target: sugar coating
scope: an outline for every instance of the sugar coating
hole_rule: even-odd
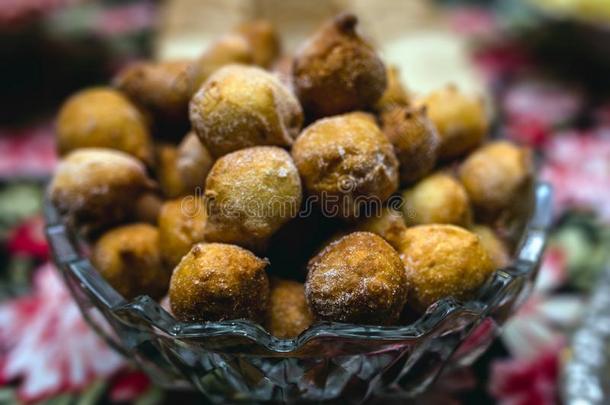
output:
[[[425,178],[403,193],[403,212],[407,225],[438,224],[452,224],[465,227],[471,225],[472,217],[470,202],[466,191],[460,182],[450,175],[445,173],[439,172]]]
[[[233,245],[214,243],[205,244],[201,243],[195,245],[176,267],[171,278],[169,294],[171,309],[177,319],[187,322],[217,321],[233,319],[247,319],[259,322],[263,320],[267,307],[269,292],[269,282],[265,270],[268,263],[247,250]]]
[[[229,65],[218,70],[211,76],[194,96],[190,104],[190,118],[194,130],[213,156],[218,157],[237,150],[258,145],[274,145],[286,147],[291,146],[301,127],[303,120],[302,110],[295,96],[274,75],[259,68],[239,65]]]
[[[91,256],[92,263],[101,274],[123,297],[130,299],[140,295],[148,295],[154,298],[162,298],[168,289],[171,272],[165,269],[162,264],[159,249],[159,234],[157,228],[151,225],[139,223],[121,226],[113,229],[104,234],[95,244]]]
[[[289,154],[279,147],[260,146],[240,150],[224,156],[216,161],[207,178],[205,192],[205,199],[208,215],[205,230],[207,240],[217,242],[232,243],[252,249],[259,249],[279,227],[298,214],[302,198],[301,181],[297,170]]]
[[[452,297],[459,300],[470,300],[495,269],[493,262],[477,235],[457,226],[435,224],[411,227],[406,230],[402,239],[402,245],[398,250],[405,267],[409,288],[409,307],[419,313],[424,312],[430,305],[443,298]]]
[[[403,265],[397,252],[379,236],[366,232],[354,232],[332,242],[309,262],[306,285],[306,298],[316,319],[376,325],[388,325],[396,322],[405,304],[407,297],[407,278]]]

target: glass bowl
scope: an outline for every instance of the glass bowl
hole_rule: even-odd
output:
[[[197,387],[212,402],[259,401],[320,401],[340,398],[340,403],[358,403],[370,396],[400,398],[415,396],[425,390],[442,369],[470,365],[484,351],[499,332],[501,326],[529,293],[544,249],[551,217],[551,189],[546,183],[536,183],[523,198],[523,209],[511,226],[516,248],[512,264],[495,272],[471,302],[460,302],[450,298],[433,304],[421,318],[408,325],[387,327],[321,322],[315,324],[295,339],[281,339],[271,336],[259,325],[243,320],[189,324],[179,322],[157,302],[145,295],[128,302],[102,278],[87,258],[87,246],[66,224],[49,201],[45,203],[46,232],[56,264],[87,320],[97,332],[115,348],[138,364],[158,384],[176,389]]]

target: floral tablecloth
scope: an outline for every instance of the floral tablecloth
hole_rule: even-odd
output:
[[[600,97],[574,82],[568,83],[547,73],[544,61],[538,60],[495,12],[471,8],[452,11],[456,31],[472,39],[473,59],[493,88],[498,122],[494,133],[530,145],[540,157],[541,177],[553,185],[555,192],[555,223],[549,247],[533,294],[506,326],[502,336],[472,369],[455,372],[440,379],[432,391],[417,403],[442,403],[555,404],[558,400],[557,384],[562,355],[570,333],[578,323],[586,304],[586,298],[607,258],[610,243],[610,97]],[[51,120],[38,119],[24,127],[0,129],[0,402],[99,403],[136,402],[140,404],[164,403],[170,397],[103,343],[86,325],[49,259],[48,248],[43,236],[40,209],[43,182],[56,164]],[[131,5],[96,19],[107,35],[115,35],[135,27],[139,29],[150,23],[149,8],[138,11],[137,6]],[[0,18],[18,22],[45,7],[57,8],[67,1],[31,2],[31,9],[16,7],[12,14],[0,7]],[[172,403],[182,394],[171,393]],[[187,395],[183,400],[201,400]]]

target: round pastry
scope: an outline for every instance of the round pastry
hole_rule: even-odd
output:
[[[510,255],[507,246],[497,237],[495,233],[490,227],[483,225],[474,225],[471,229],[480,239],[482,244],[487,250],[496,268],[501,268],[507,266],[510,262]]]
[[[115,149],[131,155],[148,164],[152,163],[152,149],[149,131],[144,117],[134,105],[122,94],[114,89],[102,87],[96,87],[80,91],[69,98],[60,109],[57,121],[57,142],[59,154],[64,155],[76,149],[93,147]]]
[[[533,164],[530,151],[512,144],[506,141],[497,141],[486,145],[471,154],[462,164],[459,171],[459,176],[476,210],[484,217],[493,216],[513,205],[531,183],[533,172]]]
[[[274,336],[281,338],[294,338],[309,327],[312,323],[313,319],[305,298],[304,289],[304,285],[295,281],[272,278],[266,320],[266,329]]]
[[[425,105],[427,109],[428,116],[438,131],[441,139],[439,154],[440,159],[449,159],[461,156],[475,148],[483,141],[487,134],[489,127],[489,122],[483,101],[478,98],[471,97],[460,92],[455,86],[451,85],[431,93],[425,97],[415,102],[417,106]]]
[[[173,269],[188,252],[195,243],[200,242],[204,240],[204,229],[206,218],[205,208],[201,199],[192,196],[188,196],[183,198],[167,201],[162,206],[159,215],[158,222],[160,242],[160,251],[164,264],[169,268]]]
[[[409,307],[419,313],[423,313],[430,305],[443,298],[452,297],[459,300],[467,300],[473,297],[476,292],[484,283],[495,269],[494,265],[485,248],[478,237],[474,234],[462,228],[453,225],[436,224],[432,225],[422,225],[409,228],[403,233],[402,246],[399,251],[406,270],[407,282],[409,286]]]
[[[440,145],[440,138],[434,126],[428,118],[425,108],[396,107],[382,114],[382,127],[383,131],[393,145],[400,164],[400,183],[404,185],[417,181],[430,172],[434,167],[437,161],[438,150]]]
[[[379,112],[388,111],[397,107],[403,107],[409,105],[410,101],[410,96],[400,80],[400,70],[395,66],[389,66],[386,70],[387,86],[381,97],[375,104],[374,109]]]
[[[111,225],[126,219],[131,212],[132,205],[142,193],[151,189],[154,185],[147,176],[145,167],[140,161],[125,153],[109,149],[95,148],[84,148],[73,151],[62,159],[57,167],[49,188],[49,197],[62,215],[66,215],[71,222],[82,227],[86,232],[96,230],[104,226]]]
[[[142,222],[156,225],[158,221],[158,218],[163,201],[159,195],[155,192],[145,192],[135,201],[134,214],[135,222]]]
[[[173,145],[167,144],[161,144],[156,147],[156,165],[155,170],[161,190],[166,198],[175,198],[187,194],[192,191],[186,186],[180,173],[179,173],[177,164],[178,154],[177,148]]]
[[[206,241],[231,243],[256,250],[263,248],[270,236],[286,222],[297,215],[301,204],[302,192],[299,174],[289,154],[283,148],[263,146],[244,149],[228,154],[217,160],[208,175],[204,194],[208,216],[205,228]]]
[[[471,224],[472,216],[469,198],[462,184],[451,176],[443,173],[437,173],[425,178],[403,193],[403,213],[407,225],[436,224],[452,224],[465,227]]]
[[[234,319],[247,319],[259,322],[263,320],[266,313],[269,293],[269,282],[265,269],[268,263],[247,250],[233,245],[214,243],[200,243],[193,246],[189,253],[183,258],[175,269],[171,278],[169,293],[171,311],[178,320],[186,322],[220,321]]]
[[[400,245],[400,240],[404,231],[407,228],[401,212],[390,207],[384,207],[379,213],[372,216],[357,224],[356,229],[360,231],[364,231],[373,233],[379,235],[395,248]]]
[[[92,263],[95,267],[114,289],[127,299],[131,299],[139,295],[148,295],[156,299],[163,297],[168,289],[171,273],[165,269],[161,262],[159,251],[159,234],[156,228],[149,224],[138,223],[118,227],[106,232],[95,244],[91,256]]]
[[[342,14],[323,25],[301,48],[295,55],[293,70],[295,88],[305,111],[314,118],[335,115],[371,107],[378,101],[384,92],[387,84],[385,66],[371,45],[359,36],[356,31],[357,19],[353,14]]]
[[[195,193],[203,189],[207,175],[215,161],[205,146],[201,142],[194,132],[189,132],[179,145],[177,151],[176,166],[178,174],[186,190],[190,193]]]
[[[322,320],[363,324],[388,325],[397,321],[407,299],[407,281],[404,267],[396,251],[379,236],[366,232],[355,232],[336,240],[323,249],[309,264],[306,285],[306,297],[315,318]]]
[[[253,58],[253,63],[259,66],[266,68],[270,67],[280,54],[280,40],[278,34],[273,26],[270,22],[263,20],[255,20],[242,23],[237,27],[236,32],[242,35],[250,46]]]
[[[237,150],[258,145],[274,145],[286,147],[290,146],[298,134],[303,121],[302,111],[297,99],[274,75],[259,68],[240,65],[229,65],[215,72],[194,96],[190,104],[190,118],[194,130],[213,156],[218,157]]]
[[[188,105],[191,95],[190,80],[188,74],[192,61],[177,60],[173,61],[152,62],[154,61],[139,62],[131,65],[122,70],[115,79],[115,85],[138,105],[150,112],[155,117],[175,121],[183,122],[188,121]]]
[[[356,112],[319,120],[305,129],[297,139],[292,149],[292,155],[304,182],[304,186],[310,194],[316,196],[326,215],[352,218],[365,215],[367,210],[374,206],[379,207],[398,188],[398,163],[392,146],[386,137],[367,114]]]

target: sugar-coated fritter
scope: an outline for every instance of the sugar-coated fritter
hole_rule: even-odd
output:
[[[388,111],[394,108],[408,106],[410,102],[410,96],[400,80],[400,70],[395,66],[389,66],[386,70],[387,84],[386,88],[381,97],[375,104],[375,110],[379,112]]]
[[[501,240],[498,237],[490,227],[483,225],[476,225],[471,228],[472,232],[479,236],[482,244],[487,250],[496,268],[501,268],[507,266],[510,262],[510,253],[505,243]]]
[[[110,149],[96,148],[83,148],[71,152],[60,161],[49,187],[49,196],[59,212],[76,225],[82,226],[85,231],[93,231],[105,226],[114,224],[124,220],[131,214],[133,203],[144,192],[153,188],[154,184],[147,176],[145,167],[140,161],[125,153]]]
[[[205,191],[206,206],[208,217],[205,229],[207,241],[230,243],[257,250],[261,249],[273,233],[298,213],[302,197],[301,183],[297,169],[289,154],[279,147],[262,146],[239,150],[224,156],[216,161],[207,177]]]
[[[407,282],[409,289],[408,307],[418,313],[424,312],[430,305],[443,298],[452,297],[459,300],[467,300],[472,298],[494,270],[494,264],[478,236],[462,228],[453,225],[436,224],[416,226],[406,230],[402,241],[402,247],[398,250],[406,270]]]
[[[106,232],[95,244],[91,256],[92,263],[95,267],[114,289],[118,291],[125,298],[130,299],[140,295],[148,295],[156,299],[163,297],[168,290],[171,273],[162,266],[159,250],[159,234],[157,229],[149,224],[137,223],[118,227]]]
[[[320,204],[327,215],[348,218],[363,216],[371,206],[379,206],[398,188],[398,163],[392,145],[368,114],[356,112],[319,120],[307,127],[297,139],[292,149],[292,155],[309,194],[317,196]]]
[[[190,116],[193,129],[213,156],[219,157],[236,150],[259,145],[274,145],[286,147],[290,146],[298,134],[303,121],[302,111],[298,101],[288,88],[281,83],[274,75],[259,68],[240,65],[229,65],[215,72],[194,96],[190,104]]]
[[[394,247],[400,246],[400,240],[406,227],[407,229],[402,213],[399,211],[390,207],[383,207],[379,213],[373,213],[373,216],[364,220],[356,225],[356,229],[363,231],[370,232],[378,235],[385,239],[388,243]]]
[[[489,120],[482,100],[460,92],[456,86],[451,85],[436,91],[416,101],[416,105],[424,105],[427,109],[428,116],[438,131],[441,140],[439,155],[440,159],[449,159],[461,156],[480,145],[486,136],[489,128]]]
[[[179,199],[167,201],[162,205],[159,215],[158,220],[160,243],[160,251],[164,264],[169,268],[173,269],[190,250],[194,244],[203,241],[205,237],[204,230],[206,218],[205,208],[201,199],[193,196],[187,196]]]
[[[313,322],[313,317],[306,302],[303,284],[295,281],[273,278],[272,277],[270,287],[269,302],[267,312],[265,325],[270,334],[279,338],[294,338],[309,327]]]
[[[459,176],[478,214],[484,217],[495,216],[500,212],[511,207],[531,183],[533,174],[533,165],[531,153],[528,149],[519,147],[507,141],[497,141],[488,144],[475,151],[464,161],[459,170]]]
[[[114,82],[117,87],[138,105],[148,111],[157,119],[182,122],[188,121],[188,105],[191,95],[190,79],[188,73],[193,61],[181,60],[155,62],[151,61],[139,62],[128,66],[119,73]]]
[[[467,193],[461,183],[448,174],[437,173],[425,178],[403,193],[403,212],[405,220],[408,225],[436,224],[452,224],[465,227],[471,224],[472,216],[471,207]]]
[[[175,198],[192,192],[184,183],[183,178],[179,172],[177,164],[178,158],[178,150],[174,145],[168,144],[159,144],[156,148],[156,165],[155,170],[162,193],[167,198]]]
[[[171,278],[169,294],[171,309],[175,317],[181,321],[190,322],[218,321],[236,319],[247,319],[258,322],[263,322],[267,308],[269,293],[269,281],[265,271],[268,263],[247,250],[237,246],[217,243],[201,243],[193,246],[187,255],[183,258],[175,269]]]
[[[293,69],[295,89],[306,113],[313,118],[340,114],[355,110],[366,109],[373,106],[380,98],[384,92],[387,84],[385,66],[371,45],[357,34],[356,30],[357,18],[351,14],[341,14],[323,25],[299,50],[295,55]]]
[[[139,110],[120,92],[111,88],[101,87],[95,87],[83,90],[71,96],[61,107],[57,120],[57,143],[59,154],[64,155],[76,149],[93,147],[115,149],[131,155],[148,164],[152,163],[152,144],[146,120]]]
[[[215,161],[205,146],[201,142],[194,132],[189,132],[178,146],[176,162],[177,171],[186,190],[190,193],[201,192],[205,184],[206,177]]]
[[[246,41],[250,46],[253,56],[253,63],[259,66],[266,68],[270,67],[273,62],[278,58],[281,48],[279,36],[272,24],[268,21],[264,20],[255,20],[242,23],[236,28],[236,32],[244,37]]]
[[[425,108],[396,107],[382,114],[382,127],[383,131],[393,145],[400,164],[400,181],[403,186],[420,179],[432,170],[437,162],[438,152],[440,144],[440,138],[436,129],[428,117]]]
[[[397,321],[407,299],[407,280],[404,267],[397,252],[379,236],[366,232],[354,232],[329,244],[315,257],[309,263],[307,280],[305,285],[307,301],[316,319],[331,321],[377,325],[389,325]]]
[[[135,201],[134,214],[134,219],[138,222],[142,222],[157,225],[158,217],[163,201],[157,192],[145,192]]]

